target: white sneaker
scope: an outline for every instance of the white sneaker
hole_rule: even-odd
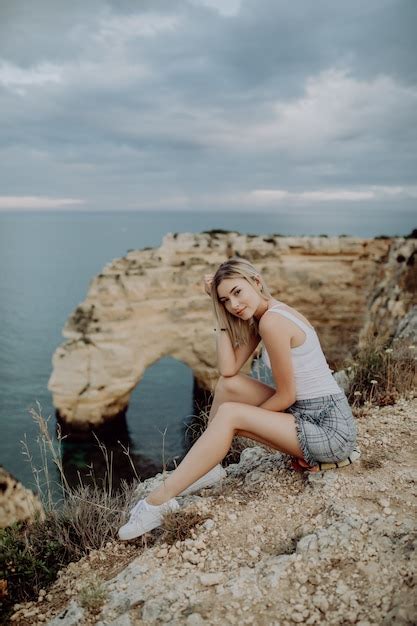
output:
[[[120,540],[130,540],[138,537],[162,525],[164,514],[169,511],[174,511],[180,508],[176,500],[172,498],[161,505],[151,505],[144,499],[139,500],[137,504],[133,508],[130,513],[129,521],[119,529],[118,534]]]
[[[199,479],[193,483],[178,495],[181,496],[188,495],[200,490],[202,488],[211,486],[215,484],[226,477],[227,473],[225,469],[219,464],[214,467],[207,473]]]

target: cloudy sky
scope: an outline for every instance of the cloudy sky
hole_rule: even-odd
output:
[[[417,206],[417,45],[417,0],[154,0],[0,0],[0,210],[23,209],[155,210],[160,209],[227,210],[293,208],[325,205],[413,211]]]

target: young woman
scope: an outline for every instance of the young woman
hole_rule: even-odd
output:
[[[292,456],[294,469],[317,472],[323,463],[351,463],[357,435],[357,427],[346,397],[333,377],[321,348],[316,332],[307,319],[293,308],[273,298],[259,272],[247,261],[241,258],[233,258],[221,264],[215,274],[204,276],[205,290],[211,297],[217,322],[215,327],[218,365],[220,377],[216,387],[207,427],[176,469],[164,480],[163,484],[137,503],[132,510],[129,521],[118,531],[121,540],[133,539],[161,525],[164,512],[180,508],[174,496],[188,494],[215,483],[227,474],[220,464],[228,451],[235,435],[246,436]],[[276,388],[239,372],[262,339],[264,346],[262,359],[271,369]]]

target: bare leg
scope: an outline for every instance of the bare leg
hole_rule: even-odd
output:
[[[205,431],[196,442],[179,465],[164,482],[164,484],[151,492],[146,499],[150,504],[159,505],[174,497],[207,472],[223,459],[230,447],[233,437],[238,430],[252,433],[269,442],[272,447],[297,457],[303,458],[296,433],[294,417],[290,414],[272,411],[246,404],[235,402],[227,402],[220,405],[215,416],[210,423]]]
[[[208,419],[209,424],[216,414],[219,407],[223,402],[233,401],[245,403],[256,406],[260,405],[275,393],[275,388],[269,386],[251,377],[241,373],[231,377],[220,377],[216,387],[212,404]],[[274,448],[274,444],[254,433],[242,430],[237,430],[235,434],[239,436],[247,437],[271,448]],[[316,471],[320,468],[317,466],[311,466],[302,458],[294,458],[293,467],[301,471],[304,469],[311,469],[311,471]],[[295,467],[298,461],[300,466]]]
[[[220,405],[225,402],[234,401],[256,406],[260,405],[273,395],[277,390],[251,377],[241,373],[231,377],[220,377],[217,383],[208,419],[209,424],[215,416]]]

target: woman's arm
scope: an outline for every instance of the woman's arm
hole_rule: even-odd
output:
[[[216,330],[216,336],[217,361],[220,375],[228,377],[232,376],[239,372],[242,367],[256,348],[262,338],[258,335],[252,337],[249,343],[234,349],[228,331]],[[211,291],[214,274],[204,274],[204,289],[208,296],[212,296]]]
[[[270,358],[273,377],[277,387],[276,393],[263,403],[259,407],[274,411],[283,411],[295,402],[296,394],[295,380],[291,356],[291,347],[290,345],[292,332],[288,324],[288,320],[284,319],[279,315],[263,315],[260,321],[259,330]]]
[[[260,335],[256,335],[251,338],[248,344],[241,345],[237,348],[233,348],[229,333],[226,331],[216,330],[216,343],[218,367],[220,375],[227,377],[233,376],[238,373],[249,357],[255,350],[261,339]]]

